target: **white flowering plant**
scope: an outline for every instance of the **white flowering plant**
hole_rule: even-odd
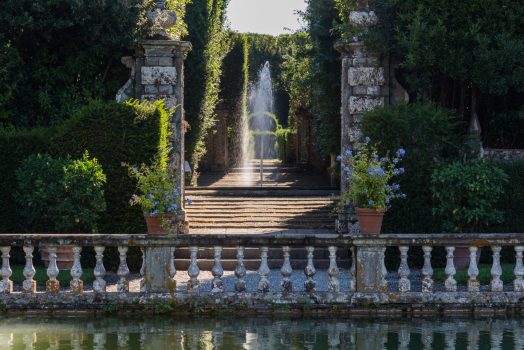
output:
[[[342,194],[341,199],[342,206],[349,200],[358,208],[365,208],[381,210],[385,211],[390,208],[392,200],[398,198],[405,198],[405,194],[400,191],[400,185],[394,181],[397,176],[403,174],[406,170],[399,165],[406,151],[400,147],[393,155],[388,154],[384,157],[379,157],[376,147],[373,146],[370,139],[366,137],[365,142],[355,153],[348,148],[337,158],[341,163],[342,176],[348,187],[348,191]]]

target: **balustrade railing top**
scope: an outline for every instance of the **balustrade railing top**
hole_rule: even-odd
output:
[[[141,247],[143,260],[140,275],[133,277],[139,286],[134,292],[165,292],[174,295],[198,296],[206,293],[235,296],[250,295],[256,298],[269,292],[278,294],[286,300],[294,296],[311,297],[317,303],[343,302],[352,304],[366,295],[373,295],[374,302],[387,303],[443,303],[451,305],[458,303],[491,303],[518,306],[524,296],[524,234],[389,234],[353,237],[337,234],[291,233],[282,232],[271,234],[148,235],[143,234],[0,234],[1,270],[0,295],[9,295],[14,291],[21,291],[26,296],[37,293],[36,273],[32,255],[45,245],[49,255],[45,292],[51,296],[58,293],[77,295],[84,294],[83,271],[80,258],[84,247],[94,247],[96,261],[93,268],[94,281],[90,287],[94,293],[107,295],[109,287],[104,260],[105,247],[118,247],[119,266],[116,272],[118,280],[112,290],[118,295],[130,293],[130,270],[127,264],[129,247]],[[73,246],[74,262],[70,271],[71,281],[69,286],[60,285],[58,278],[57,248],[64,245]],[[23,271],[25,281],[14,289],[10,261],[13,247],[23,248],[26,262]],[[464,286],[457,282],[454,255],[459,246],[465,248],[469,256],[468,279]],[[491,282],[482,284],[479,275],[478,257],[483,247],[491,247]],[[514,256],[511,283],[502,277],[501,251],[503,246],[511,246]],[[435,281],[432,261],[437,257],[432,255],[435,247],[444,247],[445,280]],[[385,247],[397,247],[400,253],[399,271],[387,271],[385,263]],[[422,247],[424,264],[413,274],[408,263],[410,247]],[[227,250],[233,250],[236,255],[234,274],[226,278],[222,255]],[[302,275],[293,269],[292,251],[298,251],[306,262]],[[351,254],[351,267],[347,270],[340,269],[340,252],[345,251]],[[271,270],[268,261],[276,256],[282,260],[279,271]],[[202,268],[211,258],[198,255],[206,249],[213,252],[211,259],[212,268]],[[245,265],[247,259],[257,261],[258,270],[249,272]],[[328,260],[329,267],[322,269],[316,267],[318,256]],[[176,264],[183,255],[188,263],[177,271]],[[205,278],[211,286],[203,287],[201,283]],[[183,290],[178,283],[185,283]],[[207,273],[213,276],[202,277]],[[323,292],[326,297],[319,297]]]

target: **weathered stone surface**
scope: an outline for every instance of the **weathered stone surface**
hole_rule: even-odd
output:
[[[160,67],[141,67],[141,76],[142,84],[147,85],[145,84],[154,85],[158,84],[171,85],[175,85],[177,82],[177,71],[176,67]]]
[[[374,11],[351,11],[349,17],[350,22],[357,25],[370,26],[376,24],[378,20],[378,18]]]
[[[167,108],[171,108],[177,105],[177,100],[174,96],[164,95],[157,95],[152,94],[148,95],[143,95],[141,96],[141,100],[146,100],[151,102],[159,100],[164,100],[164,104]]]
[[[146,248],[145,251],[144,280],[144,288],[146,292],[158,293],[166,292],[164,293],[170,292],[170,287],[169,282],[171,279],[169,274],[172,249],[159,247],[160,248]]]
[[[387,291],[388,287],[385,277],[386,273],[384,263],[384,256],[385,248],[379,247],[357,247],[356,272],[356,288],[357,292],[383,292]]]
[[[356,96],[351,96],[349,103],[349,109],[351,114],[355,114],[362,113],[372,110],[378,107],[383,107],[385,102],[383,97],[378,97]]]
[[[385,84],[385,77],[384,68],[366,67],[350,67],[349,70],[348,79],[350,86],[365,85],[369,85],[380,86]]]
[[[154,95],[172,95],[174,90],[172,85],[145,85],[144,88],[145,94]]]
[[[367,94],[373,96],[380,96],[381,92],[381,87],[379,86],[368,86],[367,89]]]

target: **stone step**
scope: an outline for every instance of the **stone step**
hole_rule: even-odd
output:
[[[269,229],[276,231],[279,231],[291,229],[295,229],[300,230],[300,229],[311,230],[335,230],[335,222],[329,223],[302,224],[292,223],[288,224],[279,222],[280,223],[269,223],[271,222],[256,223],[251,222],[243,223],[194,223],[190,221],[189,226],[189,230],[196,229],[215,229],[242,228],[253,228],[258,229],[262,228]]]
[[[290,259],[293,269],[304,269],[307,264],[307,253],[305,248],[293,247],[290,252]],[[244,264],[248,270],[257,270],[260,265],[260,248],[245,248],[244,253]],[[211,270],[214,264],[214,248],[200,248],[198,254],[198,265],[201,270]],[[225,248],[222,250],[221,261],[222,267],[228,271],[233,271],[236,267],[237,263],[236,256],[237,253],[236,248]],[[190,263],[190,253],[188,248],[180,248],[175,251],[175,267],[180,270],[187,270]],[[316,248],[314,254],[314,266],[318,269],[327,269],[329,266],[329,252],[327,248]],[[271,269],[279,269],[283,264],[282,248],[270,248],[268,252],[268,264]],[[337,265],[341,268],[350,268],[350,253],[345,249],[337,249]]]
[[[324,219],[329,218],[329,212],[324,211],[319,213],[320,212],[313,212],[303,213],[303,215],[295,215],[300,213],[293,212],[291,213],[285,212],[286,213],[278,212],[261,213],[259,212],[235,212],[234,217],[240,219],[253,219],[257,218],[266,220],[270,218],[278,218],[278,220],[292,220],[301,217],[313,218],[318,219]],[[190,213],[192,220],[200,220],[209,218],[210,219],[228,217],[226,218],[231,218],[231,212],[212,212],[203,210],[201,211],[191,211]]]
[[[211,270],[214,264],[214,260],[210,259],[198,259],[198,265],[200,270],[209,271]],[[175,269],[186,272],[190,264],[190,260],[184,259],[175,259]],[[237,262],[236,260],[225,259],[221,261],[222,266],[225,271],[232,271],[236,268]],[[260,265],[260,260],[244,260],[244,264],[247,270],[252,271],[256,271]],[[292,268],[295,270],[301,270],[305,268],[307,264],[307,260],[303,259],[296,259],[291,261]],[[327,269],[329,266],[329,260],[323,259],[314,260],[314,265],[316,269]],[[337,259],[337,267],[344,269],[349,269],[351,265],[351,259]],[[282,260],[268,259],[268,264],[270,269],[280,269],[282,266]]]
[[[196,196],[235,197],[250,197],[248,198],[261,197],[285,198],[292,197],[314,197],[338,199],[339,190],[324,186],[310,187],[306,189],[270,187],[257,188],[247,187],[238,187],[234,188],[228,187],[213,187],[209,188],[195,187],[187,187],[185,191],[186,196],[191,198]]]

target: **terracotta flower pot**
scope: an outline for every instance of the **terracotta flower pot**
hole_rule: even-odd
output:
[[[61,270],[69,270],[72,268],[74,255],[72,250],[73,246],[71,245],[58,245],[57,248],[57,267]],[[40,245],[39,248],[41,259],[43,261],[46,268],[49,266],[49,253],[47,245]]]
[[[470,260],[470,254],[469,247],[465,246],[456,246],[454,252],[454,265],[457,271],[458,270],[464,270],[469,268]],[[479,264],[481,249],[479,249],[476,256],[477,260],[477,265]]]
[[[359,219],[360,227],[360,233],[364,235],[376,235],[380,234],[385,210],[372,209],[366,208],[356,208],[356,213]]]
[[[163,235],[168,233],[168,228],[163,226],[162,223],[162,218],[158,217],[152,217],[148,215],[145,215],[146,224],[147,228],[149,234],[154,235]],[[167,217],[164,219],[168,219]]]

